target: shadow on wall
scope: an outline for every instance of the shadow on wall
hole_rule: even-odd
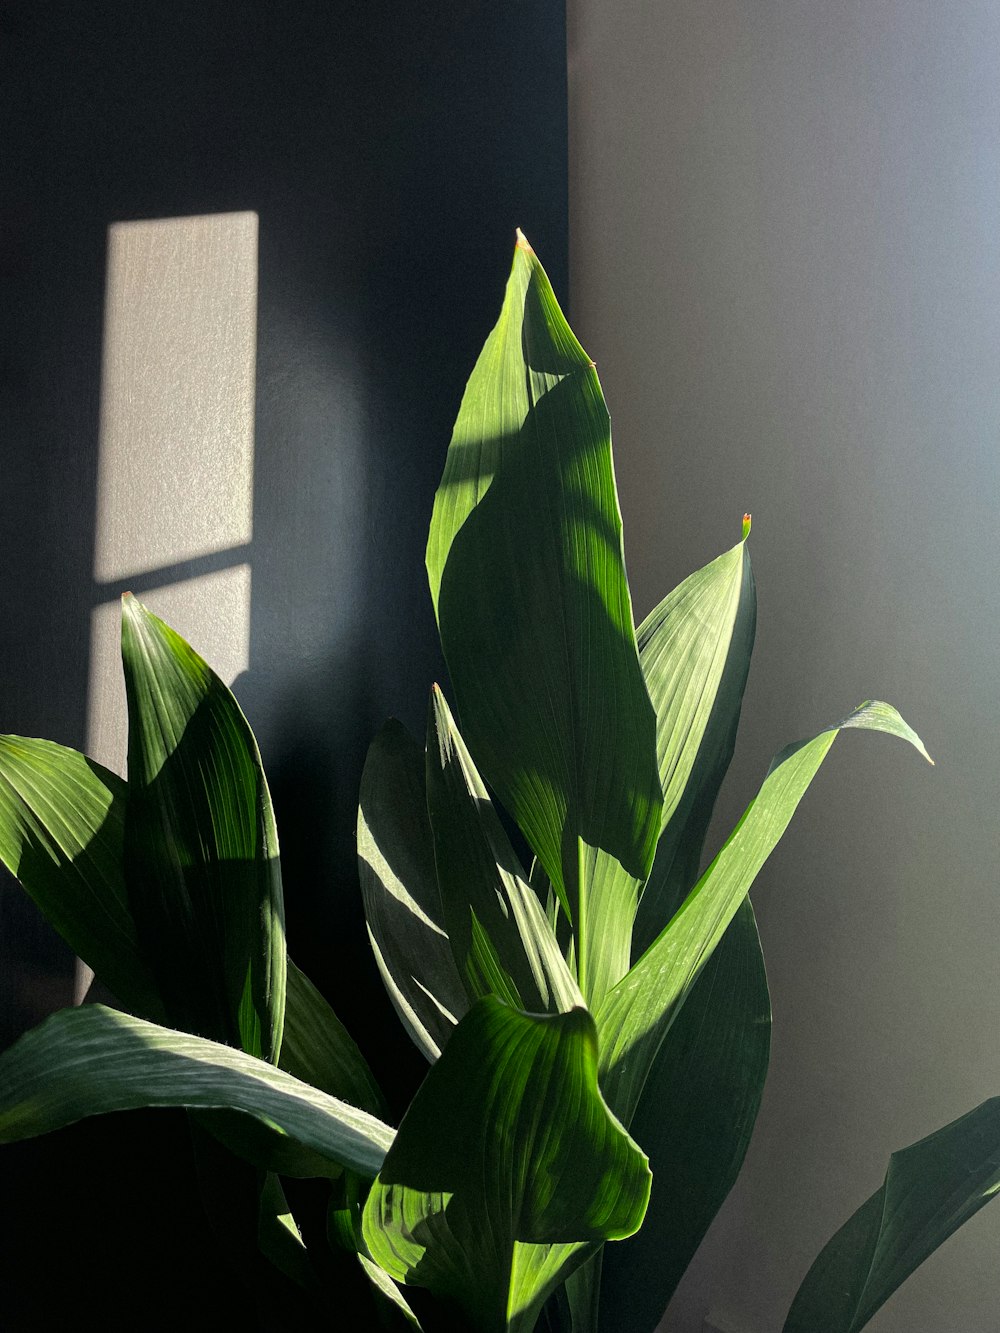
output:
[[[428,685],[442,673],[422,559],[431,503],[464,381],[499,307],[516,224],[536,240],[558,291],[566,291],[565,31],[561,6],[522,0],[517,17],[489,3],[445,2],[429,24],[422,10],[386,1],[287,8],[255,0],[233,8],[193,3],[55,5],[5,14],[0,79],[7,152],[0,257],[5,294],[0,327],[5,353],[0,414],[5,452],[0,515],[4,537],[3,691],[0,729],[86,746],[91,611],[109,592],[93,580],[107,227],[121,221],[256,211],[260,221],[252,535],[241,553],[252,578],[249,668],[234,686],[262,745],[279,821],[291,947],[365,1047],[398,1106],[421,1071],[384,998],[363,931],[354,860],[354,816],[363,754],[378,723],[394,713],[422,736]],[[43,1225],[48,1255],[76,1246],[75,1270],[31,1294],[33,1326],[100,1298],[102,1270],[74,1212],[85,1198],[99,1223],[103,1204],[121,1218],[155,1200],[174,1245],[206,1242],[185,1201],[169,1203],[171,1172],[118,1116],[3,1154],[20,1225],[5,1254],[16,1282],[4,1326],[15,1327]],[[0,1039],[4,1044],[72,996],[72,959],[9,880],[0,889]],[[122,1309],[151,1290],[147,1257],[128,1278],[130,1247],[150,1254],[151,1237],[115,1226]],[[109,1154],[105,1174],[127,1174],[133,1184],[98,1183],[85,1161],[98,1144]],[[183,1123],[156,1139],[188,1153]],[[170,570],[176,582],[204,571],[194,559]],[[127,1167],[111,1139],[125,1132],[134,1152]],[[46,1182],[59,1178],[59,1206],[47,1202]],[[127,1125],[168,1123],[152,1113]]]

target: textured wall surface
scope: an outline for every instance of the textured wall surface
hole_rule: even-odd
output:
[[[707,1310],[747,1333],[772,1333],[819,1245],[878,1184],[889,1154],[1000,1090],[1000,1010],[995,967],[1000,928],[1000,828],[995,797],[1000,750],[1000,589],[993,550],[1000,463],[998,222],[1000,218],[1000,12],[994,3],[684,0],[666,5],[570,0],[571,253],[574,323],[598,367],[612,414],[630,572],[640,615],[684,575],[736,541],[744,509],[755,514],[751,545],[759,592],[758,639],[740,742],[720,825],[731,823],[755,789],[774,750],[874,696],[892,700],[926,739],[937,769],[887,739],[860,735],[840,742],[754,892],[775,1003],[773,1060],[765,1102],[742,1182],[711,1234],[663,1328],[694,1333]],[[870,1324],[879,1333],[993,1333],[1000,1304],[1000,1205],[992,1204],[947,1245]]]
[[[531,236],[561,291],[566,287],[565,27],[562,6],[531,0],[506,6],[445,0],[434,12],[385,0],[295,6],[182,0],[86,5],[58,2],[5,9],[0,86],[4,191],[0,200],[2,482],[0,486],[2,731],[48,736],[70,745],[114,745],[115,692],[105,669],[118,594],[127,587],[164,611],[207,653],[240,673],[234,687],[257,732],[277,807],[291,948],[362,1042],[393,1097],[402,1102],[421,1070],[385,999],[363,933],[354,868],[354,821],[360,767],[373,730],[391,713],[422,731],[429,683],[442,673],[422,560],[431,503],[464,382],[500,304],[518,224]],[[6,1199],[0,1249],[0,1324],[11,1329],[68,1327],[71,1316],[112,1328],[177,1327],[190,1320],[191,1296],[205,1283],[227,1299],[235,1328],[253,1297],[213,1260],[195,1192],[184,1120],[153,1114],[91,1123],[1,1154]],[[10,882],[0,886],[0,1039],[6,1042],[73,995],[73,961]]]

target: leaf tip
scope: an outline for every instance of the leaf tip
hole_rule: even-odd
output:
[[[534,254],[533,248],[528,241],[520,227],[516,228],[516,248],[524,251],[530,255]]]
[[[750,535],[752,524],[752,515],[748,512],[744,512],[742,520],[742,540],[746,540]]]

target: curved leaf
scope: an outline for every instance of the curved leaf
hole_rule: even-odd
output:
[[[284,1011],[286,962],[283,909],[276,831],[268,791],[255,739],[232,693],[180,636],[128,595],[123,599],[122,644],[129,717],[128,767],[129,787],[125,844],[127,886],[141,945],[157,979],[169,1019],[178,1026],[232,1044],[275,1062],[280,1049]]]
[[[840,723],[807,740],[786,748],[775,757],[763,786],[718,854],[667,926],[602,1004],[596,1018],[601,1040],[602,1088],[613,1110],[629,1125],[658,1049],[692,987],[777,842],[841,729],[853,727],[883,731],[909,741],[929,760],[921,740],[892,706],[879,702],[867,702]]]
[[[489,996],[474,1004],[412,1102],[365,1206],[362,1229],[372,1256],[393,1279],[426,1287],[461,1312],[470,1330],[530,1329],[546,1296],[566,1274],[577,1242],[596,1242],[632,1234],[641,1223],[650,1188],[646,1158],[610,1113],[597,1087],[596,1031],[585,1009],[552,1016],[526,1015]],[[551,1255],[531,1247],[558,1247]]]
[[[0,1143],[14,1142],[49,1132],[88,1116],[148,1106],[238,1110],[287,1136],[290,1160],[281,1168],[287,1172],[294,1161],[294,1146],[299,1145],[334,1167],[346,1167],[370,1177],[376,1174],[393,1139],[393,1130],[374,1117],[328,1095],[243,1052],[203,1038],[165,1028],[96,1004],[59,1012],[21,1038],[0,1057]]]
[[[796,1297],[784,1327],[784,1333],[858,1333],[900,1285],[934,1250],[1000,1191],[1000,1098],[994,1098],[911,1146],[892,1154],[882,1187],[868,1199],[826,1245],[810,1269]]]
[[[118,776],[74,750],[43,740],[4,735],[0,740],[0,859],[21,883],[51,925],[125,1005],[151,1018],[163,1017],[163,1009],[154,980],[140,954],[126,891],[123,870],[126,785]]]
[[[456,963],[472,1001],[490,993],[531,1012],[567,1011],[584,1003],[535,892],[530,888],[439,687],[433,687],[427,741],[427,795],[445,926]]]
[[[390,999],[415,1043],[431,1061],[437,1059],[468,1004],[444,926],[426,805],[424,754],[400,722],[387,722],[370,746],[362,776],[357,830],[359,874],[370,940]]]
[[[464,735],[483,776],[523,831],[573,921],[581,989],[588,1000],[603,993],[628,968],[630,935],[640,883],[647,878],[660,828],[662,797],[657,774],[654,715],[639,667],[611,457],[609,418],[594,366],[563,318],[547,277],[520,233],[501,314],[473,370],[458,415],[433,513],[426,558],[431,591]]]

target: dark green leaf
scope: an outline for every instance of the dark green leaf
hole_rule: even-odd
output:
[[[523,237],[519,237],[503,308],[466,387],[434,508],[427,554],[430,585],[464,736],[483,776],[522,829],[574,923],[580,987],[589,1001],[599,996],[628,969],[631,929],[641,882],[647,879],[660,826],[662,799],[656,764],[655,718],[641,674],[622,554],[621,525],[611,458],[609,418],[593,364],[567,325],[543,269]]]
[[[154,980],[140,955],[125,886],[123,868],[126,785],[118,776],[73,750],[47,741],[5,735],[0,738],[0,859],[18,879],[52,926],[126,1006],[154,1019],[164,1016]]]
[[[287,1136],[291,1149],[296,1143],[335,1167],[346,1167],[370,1177],[376,1174],[393,1139],[393,1130],[374,1117],[305,1084],[261,1060],[219,1043],[162,1027],[96,1004],[59,1012],[20,1039],[0,1057],[0,1143],[14,1142],[49,1132],[88,1116],[148,1106],[238,1110]]]
[[[399,722],[389,721],[371,744],[362,777],[357,832],[360,881],[371,943],[390,998],[416,1045],[434,1061],[469,1004],[447,938],[439,893],[425,796],[425,765],[423,751]]]
[[[394,1279],[426,1287],[462,1312],[470,1330],[531,1329],[547,1294],[588,1251],[579,1244],[631,1235],[640,1225],[648,1197],[649,1175],[645,1157],[609,1112],[597,1087],[596,1031],[585,1009],[552,1016],[525,1015],[488,996],[472,1007],[412,1102],[364,1210],[364,1235],[372,1256]]]
[[[770,1048],[770,1006],[764,965],[752,909],[748,900],[743,903],[660,1048],[629,1129],[649,1154],[653,1183],[649,1208],[640,1232],[603,1253],[599,1328],[605,1333],[652,1333],[716,1214],[734,1184],[745,1157],[763,1091]]]
[[[156,976],[170,1021],[178,1026],[229,1043],[274,1062],[280,1049],[285,998],[285,940],[277,838],[269,795],[253,734],[231,692],[182,638],[129,595],[123,601],[122,648],[129,713],[129,798],[126,823],[126,880],[140,942]]]
[[[538,899],[528,883],[439,688],[433,688],[427,739],[427,795],[445,925],[458,969],[472,1000],[495,993],[516,1007],[536,1012],[567,1011],[584,1003]]]
[[[991,1098],[972,1111],[907,1148],[892,1154],[882,1187],[868,1199],[828,1243],[810,1269],[796,1297],[784,1327],[784,1333],[858,1333],[900,1285],[935,1250],[966,1221],[1000,1192],[1000,1098]]]

